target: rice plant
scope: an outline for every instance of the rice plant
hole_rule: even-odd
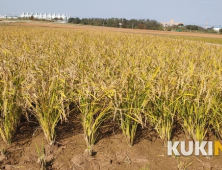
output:
[[[58,73],[55,75],[48,75],[49,73],[45,70],[36,68],[36,81],[31,82],[34,83],[31,88],[27,87],[27,92],[25,96],[30,108],[30,112],[34,114],[36,117],[42,129],[49,144],[51,145],[55,143],[56,132],[55,131],[56,126],[59,120],[64,120],[66,117],[66,115],[64,103],[66,101],[65,90],[66,85],[65,80],[60,77],[58,70],[53,70]]]
[[[210,118],[209,116],[209,123],[215,131],[217,137],[221,139],[222,139],[222,107],[221,94],[216,94],[213,96],[212,103],[212,108],[211,106],[212,111],[210,115],[208,115],[212,117]]]
[[[79,90],[77,96],[76,101],[78,106],[81,113],[81,116],[80,116],[82,124],[84,131],[84,138],[87,146],[87,150],[86,151],[90,154],[88,155],[93,155],[93,146],[96,141],[97,137],[98,133],[97,135],[98,130],[103,122],[110,116],[110,112],[112,105],[112,104],[107,97],[108,96],[106,91],[102,90],[101,88],[97,89],[96,86],[85,86],[83,85],[80,92]]]
[[[172,136],[172,131],[174,126],[175,118],[177,111],[178,100],[177,102],[175,99],[175,101],[171,99],[171,100],[164,98],[156,98],[156,100],[155,101],[151,101],[151,103],[149,106],[150,108],[147,114],[149,118],[154,126],[155,129],[159,135],[162,140],[164,140],[164,144],[166,144],[166,141],[171,140]]]
[[[42,141],[42,145],[40,149],[37,145],[38,144],[34,144],[36,145],[36,150],[38,155],[38,159],[37,163],[41,164],[40,165],[40,170],[42,170],[46,169],[46,159],[45,150],[43,142],[43,139]]]
[[[141,124],[142,127],[146,126],[146,117],[144,114],[147,104],[149,92],[149,82],[148,84],[144,84],[144,80],[142,78],[138,77],[137,78],[137,74],[129,72],[126,77],[121,83],[123,83],[121,88],[117,90],[113,98],[113,102],[115,106],[115,115],[114,115],[118,122],[126,139],[129,146],[132,146],[133,144],[137,129],[138,124]]]
[[[22,98],[22,83],[24,79],[22,75],[19,74],[19,70],[15,70],[19,68],[18,67],[10,68],[12,65],[13,67],[12,63],[9,64],[10,61],[6,61],[4,60],[2,64],[0,66],[2,71],[0,74],[0,90],[1,88],[0,95],[0,130],[1,138],[2,136],[4,142],[8,144],[11,144],[13,137],[17,131],[17,127],[19,123],[22,112],[21,100]]]
[[[182,120],[182,126],[188,138],[190,137],[192,139],[196,141],[202,141],[209,130],[209,110],[208,106],[204,103],[200,105],[197,104],[200,104],[193,101],[185,101],[181,107],[180,113]]]

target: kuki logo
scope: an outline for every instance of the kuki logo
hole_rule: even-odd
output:
[[[222,151],[222,146],[220,142],[218,141],[201,141],[203,142],[195,141],[196,142],[190,141],[188,143],[188,150],[186,150],[186,146],[185,148],[187,142],[183,141],[176,141],[173,143],[172,141],[168,141],[168,149],[167,154],[168,156],[172,156],[173,154],[177,156],[183,155],[184,156],[189,156],[193,154],[194,151],[194,155],[199,156],[200,154],[200,153],[204,156],[211,156],[215,155],[215,156],[219,155],[219,150]],[[181,155],[178,150],[179,143],[180,145],[180,149]],[[207,151],[205,150],[205,146],[207,146]]]

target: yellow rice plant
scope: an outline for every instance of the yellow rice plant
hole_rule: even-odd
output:
[[[55,143],[56,132],[55,131],[56,126],[59,120],[63,120],[66,119],[66,109],[64,104],[67,98],[65,94],[66,84],[66,80],[59,70],[50,66],[44,68],[40,66],[35,68],[33,65],[33,71],[31,76],[33,77],[31,82],[27,81],[26,91],[24,96],[30,108],[29,111],[35,115],[42,129],[49,144],[51,145]]]
[[[23,75],[20,75],[19,70],[20,72],[19,67],[15,67],[17,66],[12,64],[14,64],[13,58],[9,60],[5,60],[1,61],[0,68],[0,99],[0,134],[2,137],[4,142],[8,144],[11,144],[13,137],[15,134],[17,130],[22,112],[22,84],[24,80],[24,79]]]
[[[82,86],[78,91],[76,97],[76,105],[78,105],[78,107],[81,113],[80,117],[84,131],[84,137],[86,142],[87,148],[86,152],[87,151],[91,156],[93,153],[93,146],[96,141],[98,133],[98,130],[103,122],[110,116],[110,113],[112,105],[108,97],[109,96],[109,92],[104,89],[99,88],[95,85],[87,86],[89,85],[82,85]]]

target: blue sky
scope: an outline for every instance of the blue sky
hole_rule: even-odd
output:
[[[186,24],[193,24],[205,26],[207,18],[209,21],[209,26],[222,26],[222,0],[46,0],[0,0],[0,15],[19,15],[23,12],[44,13],[61,13],[68,14],[74,17],[78,17],[82,18],[85,17],[89,18],[93,17],[100,18],[109,18],[113,17],[131,19],[154,19],[160,22],[162,21],[165,22],[169,21],[171,18],[175,20],[175,22],[182,22]]]

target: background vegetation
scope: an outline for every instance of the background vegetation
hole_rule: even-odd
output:
[[[162,30],[162,25],[158,22],[156,20],[142,19],[139,20],[135,19],[128,20],[124,18],[120,19],[121,18],[111,18],[107,19],[97,18],[83,18],[81,19],[77,17],[75,18],[70,18],[68,21],[68,23],[80,24],[89,25],[101,26],[116,27],[120,27],[119,23],[123,24],[120,26],[123,28],[146,29],[157,30]]]

